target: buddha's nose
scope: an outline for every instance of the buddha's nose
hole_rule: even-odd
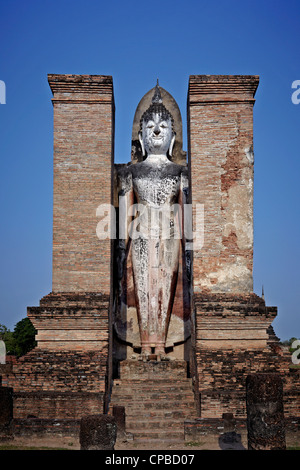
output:
[[[158,125],[156,125],[154,129],[154,133],[155,135],[159,135],[160,133],[160,129]]]

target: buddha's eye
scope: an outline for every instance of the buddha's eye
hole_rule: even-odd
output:
[[[153,128],[154,127],[154,123],[151,121],[149,122],[148,123],[146,127],[149,128]]]

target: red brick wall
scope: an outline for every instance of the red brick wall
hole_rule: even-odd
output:
[[[253,126],[252,119],[254,96],[258,83],[258,76],[207,76],[199,75],[190,77],[188,95],[189,162],[192,190],[192,203],[204,205],[204,244],[201,250],[194,251],[194,289],[196,293],[205,290],[213,292],[251,292],[253,288],[252,276],[253,250],[253,165],[251,149],[253,142]]]
[[[14,392],[14,419],[25,419],[31,416],[37,417],[40,419],[79,419],[87,414],[97,414],[102,412],[103,408],[103,393],[73,392],[66,393],[62,392]]]
[[[105,393],[105,384],[107,372],[107,345],[103,345],[103,347],[97,351],[49,351],[36,348],[24,356],[20,358],[14,366],[12,371],[6,375],[2,375],[4,385],[14,388],[14,392],[82,392]]]
[[[267,330],[276,315],[276,307],[266,307],[263,299],[253,294],[196,294],[194,298],[196,331],[195,340],[195,374],[196,391],[200,393],[201,418],[221,418],[223,413],[233,413],[235,417],[246,417],[246,378],[250,373],[269,372],[278,373],[282,376],[284,391],[284,408],[286,417],[299,416],[299,370],[292,368],[291,353],[283,349],[276,338],[269,335]]]
[[[100,241],[96,234],[96,227],[99,220],[96,216],[96,208],[103,203],[110,204],[112,200],[111,184],[113,168],[114,104],[112,76],[71,75],[49,75],[48,79],[53,95],[54,119],[54,177],[53,200],[53,292],[100,292],[109,294],[111,285],[111,243],[109,239]]]
[[[53,293],[41,299],[39,307],[28,307],[28,316],[38,331],[37,338],[38,346],[24,356],[15,360],[10,364],[0,366],[0,373],[3,381],[3,385],[12,387],[14,392],[14,418],[25,418],[29,415],[35,416],[40,419],[79,419],[82,415],[97,412],[102,412],[107,408],[108,390],[110,386],[111,368],[111,358],[109,358],[109,296],[96,293],[67,294],[59,293]]]
[[[96,351],[49,351],[36,348],[24,356],[18,359],[17,363],[13,365],[13,370],[4,372],[0,370],[4,385],[13,388],[14,398],[14,418],[26,418],[29,414],[38,418],[78,419],[85,414],[103,412],[107,402],[107,383],[108,348],[107,342]]]

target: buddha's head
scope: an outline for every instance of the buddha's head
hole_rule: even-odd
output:
[[[152,99],[152,103],[142,116],[140,122],[140,126],[139,139],[141,144],[143,155],[167,155],[171,156],[175,140],[175,133],[173,129],[173,120],[172,116],[162,103],[162,101],[158,85],[157,85]]]

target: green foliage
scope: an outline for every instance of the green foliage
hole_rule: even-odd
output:
[[[5,326],[1,324],[0,325],[0,339],[4,340],[3,339],[3,336],[9,331],[6,326]]]
[[[24,355],[36,346],[35,335],[36,335],[36,331],[30,320],[26,317],[20,321],[16,324],[13,332],[7,329],[4,325],[0,325],[0,338],[5,342],[7,354],[19,356],[23,356]]]
[[[33,325],[30,320],[26,317],[17,323],[14,330],[13,335],[15,342],[15,350],[17,356],[21,356],[25,354],[35,347],[36,345],[35,337],[36,331]]]
[[[15,351],[14,353],[15,347],[15,341],[13,336],[13,332],[12,332],[8,330],[4,336],[2,338],[5,343],[6,349],[6,353],[15,355]]]
[[[298,339],[294,337],[291,338],[287,340],[281,341],[281,344],[284,346],[291,348],[292,343],[296,340]]]
[[[296,347],[292,347],[292,346],[295,340],[296,342],[297,340],[297,338],[294,338],[294,337],[290,339],[289,347],[289,351],[292,353],[298,349],[299,348],[298,344]]]

